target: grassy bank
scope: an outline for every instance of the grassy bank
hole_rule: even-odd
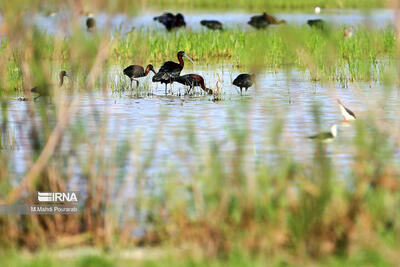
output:
[[[294,68],[310,73],[309,78],[313,80],[332,81],[344,83],[356,81],[382,81],[395,72],[397,67],[395,63],[397,57],[395,32],[391,29],[379,30],[357,29],[352,38],[343,38],[343,28],[332,29],[329,33],[305,27],[278,27],[269,29],[265,31],[251,31],[245,32],[236,29],[232,29],[221,32],[204,31],[196,32],[185,30],[170,33],[142,30],[127,34],[117,34],[112,38],[107,35],[89,35],[84,32],[79,32],[73,35],[68,39],[62,39],[36,31],[28,37],[34,46],[21,46],[18,51],[7,41],[3,41],[1,49],[4,55],[10,55],[3,58],[3,88],[7,91],[24,88],[20,61],[31,61],[36,59],[31,56],[40,57],[41,65],[34,63],[35,67],[40,68],[39,75],[32,75],[31,79],[38,80],[34,83],[39,84],[52,75],[54,69],[63,68],[78,75],[82,75],[83,82],[87,79],[88,70],[93,62],[96,51],[101,47],[106,60],[103,69],[97,71],[106,71],[108,66],[116,66],[123,67],[132,64],[146,65],[151,63],[158,69],[162,63],[168,60],[176,61],[176,52],[183,49],[199,65],[228,64],[234,66],[242,71],[256,71],[262,69],[281,71]],[[70,57],[71,53],[78,55],[75,59]]]
[[[264,68],[274,70],[284,70],[288,68],[296,68],[302,70],[308,70],[311,74],[311,78],[324,80],[375,81],[384,77],[384,75],[378,76],[378,72],[383,73],[393,71],[393,63],[397,57],[395,32],[391,29],[371,31],[364,28],[357,30],[353,38],[343,38],[343,29],[335,29],[327,33],[305,27],[278,27],[263,31],[252,31],[246,32],[235,30],[228,30],[220,32],[203,31],[199,33],[188,31],[179,31],[175,33],[168,34],[157,32],[139,31],[117,40],[113,44],[114,49],[112,56],[118,64],[124,65],[138,61],[144,64],[151,62],[158,66],[167,59],[174,60],[176,51],[183,50],[195,60],[196,64],[205,65],[218,63],[231,64],[245,70]]]

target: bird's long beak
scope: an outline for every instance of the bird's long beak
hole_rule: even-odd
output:
[[[192,64],[195,64],[191,58],[185,54],[183,56],[187,58],[187,59],[191,61]]]

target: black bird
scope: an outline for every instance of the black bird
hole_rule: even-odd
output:
[[[136,65],[131,65],[124,69],[123,72],[124,74],[130,78],[131,82],[131,89],[132,87],[132,82],[135,81],[136,81],[137,87],[139,86],[139,81],[134,78],[146,77],[151,70],[155,75],[156,73],[154,70],[153,66],[154,65],[148,64],[145,70],[142,66]]]
[[[234,85],[240,88],[240,92],[242,95],[242,88],[245,88],[246,93],[248,89],[248,88],[252,86],[254,81],[255,75],[253,74],[240,74],[239,76],[234,79],[233,84]]]
[[[191,86],[188,92],[189,94],[190,92],[194,87],[199,86],[207,93],[210,94],[212,94],[212,90],[208,88],[205,87],[205,85],[203,77],[199,75],[195,74],[188,74],[180,76],[173,78],[174,83],[175,82],[177,82],[187,86]]]
[[[312,20],[308,20],[307,23],[311,28],[314,27],[321,30],[325,29],[326,25],[325,21],[321,19],[310,19]]]
[[[185,27],[186,25],[184,18],[184,17],[181,13],[177,13],[177,15],[175,17],[175,27]]]
[[[49,96],[49,85],[47,84],[43,84],[45,85],[33,87],[31,90],[31,92],[36,93],[39,95],[33,99],[35,100],[42,96]],[[61,87],[63,85],[64,81],[64,77],[69,77],[66,71],[64,70],[62,70],[59,75],[59,87]]]
[[[194,64],[192,59],[187,56],[184,51],[178,51],[177,56],[179,63],[177,63],[170,61],[165,62],[160,68],[158,72],[153,76],[152,81],[154,82],[158,82],[165,83],[165,93],[167,93],[167,84],[173,82],[173,79],[179,76],[181,72],[184,67],[184,64],[183,57],[185,57],[191,61]]]
[[[96,23],[95,19],[91,16],[89,16],[86,20],[87,31],[91,32],[94,31],[95,27],[96,27]]]
[[[250,25],[258,29],[262,29],[267,27],[271,24],[284,24],[287,22],[284,20],[279,20],[275,17],[264,12],[262,15],[259,15],[251,17],[249,22],[247,23]]]
[[[223,30],[222,23],[216,20],[202,20],[200,21],[201,25],[202,25],[208,28],[208,29],[215,30]]]
[[[334,137],[335,139],[337,135],[337,125],[335,124],[333,125],[332,125],[329,132],[322,132],[318,134],[311,136],[308,137],[311,139],[313,139],[320,142],[324,143],[328,143],[332,141],[333,141]]]
[[[183,15],[180,13],[175,14],[177,15],[172,15],[174,14],[168,12],[161,15],[152,19],[155,21],[157,21],[164,25],[167,30],[169,31],[173,29],[173,28],[177,28],[181,27],[186,26],[186,24]]]

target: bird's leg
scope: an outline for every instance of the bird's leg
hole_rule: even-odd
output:
[[[167,95],[167,83],[165,83],[165,95]]]
[[[242,96],[242,87],[240,87],[240,93]]]
[[[131,88],[132,91],[132,86],[133,80],[134,79],[130,78],[131,82],[130,86]]]
[[[137,89],[139,86],[139,81],[138,80],[134,80],[136,81]]]

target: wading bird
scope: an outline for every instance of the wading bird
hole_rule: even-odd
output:
[[[336,139],[337,133],[337,125],[335,124],[331,126],[330,131],[331,132],[322,132],[318,134],[311,136],[309,136],[309,138],[323,143],[328,143],[334,140],[335,137]]]
[[[189,57],[186,55],[184,51],[178,51],[177,56],[179,63],[177,63],[170,61],[165,62],[160,68],[158,72],[153,76],[152,81],[155,82],[165,83],[165,94],[167,94],[167,85],[168,83],[172,84],[174,78],[179,77],[181,72],[184,67],[184,64],[183,57],[185,57],[189,60],[194,64],[193,60]]]
[[[252,86],[255,78],[255,75],[253,74],[240,74],[234,79],[233,84],[234,85],[240,88],[240,92],[242,95],[242,88],[245,88],[246,93],[248,89],[248,88]]]
[[[167,30],[169,31],[174,28],[177,28],[186,26],[185,19],[184,21],[184,16],[180,13],[175,14],[177,15],[172,15],[174,14],[168,12],[161,15],[153,18],[154,21],[157,21],[164,25]]]
[[[39,95],[33,99],[35,100],[42,96],[49,96],[49,85],[44,85],[40,86],[32,87],[31,92],[36,93]],[[69,77],[65,70],[62,70],[59,75],[59,87],[61,87],[64,83],[64,79],[65,77]]]
[[[346,38],[351,38],[353,35],[353,31],[354,27],[352,26],[348,26],[350,27],[346,27],[344,30],[344,34],[342,35]]]
[[[202,20],[200,21],[201,25],[202,25],[208,28],[208,29],[215,30],[223,30],[222,23],[216,20]]]
[[[208,88],[205,87],[205,85],[203,77],[199,75],[195,74],[185,74],[187,75],[179,76],[173,79],[174,82],[177,82],[187,86],[190,86],[190,88],[187,93],[189,94],[194,87],[199,86],[208,94],[212,94],[212,90]]]
[[[86,20],[87,31],[92,32],[93,32],[96,26],[96,21],[92,15],[91,16],[90,14]]]
[[[262,15],[259,15],[251,17],[249,22],[247,23],[250,25],[256,28],[257,29],[262,29],[267,27],[271,24],[284,24],[287,22],[284,20],[277,20],[276,17],[275,17],[264,12]]]
[[[337,99],[338,104],[340,109],[341,115],[343,116],[344,120],[344,122],[347,122],[356,120],[356,115],[349,109],[345,107],[339,99]]]
[[[321,19],[310,19],[312,20],[308,20],[307,23],[309,26],[313,28],[314,27],[322,30],[325,29],[326,25],[325,21]]]
[[[156,73],[153,67],[153,66],[154,65],[148,64],[145,70],[142,66],[136,65],[131,65],[127,67],[123,70],[124,75],[128,76],[130,78],[131,84],[131,89],[133,81],[135,81],[138,88],[139,84],[139,81],[134,78],[139,78],[147,76],[150,71],[152,71],[155,75]]]

